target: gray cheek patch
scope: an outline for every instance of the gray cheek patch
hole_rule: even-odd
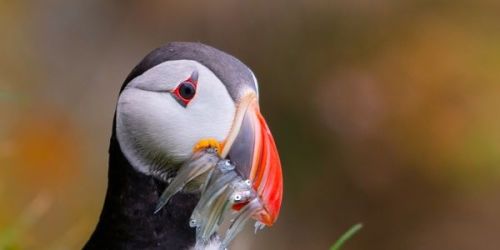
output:
[[[167,176],[174,170],[171,167],[171,161],[167,155],[163,152],[154,148],[153,144],[145,143],[147,137],[152,137],[155,135],[149,135],[138,122],[133,122],[139,120],[146,120],[148,117],[143,117],[141,112],[138,112],[135,101],[135,99],[140,98],[143,90],[135,89],[129,89],[120,96],[117,107],[116,118],[116,131],[119,147],[127,159],[136,170],[148,175],[152,174],[162,179]],[[145,92],[149,95],[157,94],[161,93]]]
[[[184,60],[162,62],[164,63],[159,64],[132,80],[120,94],[117,109],[116,130],[118,141],[122,151],[133,167],[143,173],[161,177],[170,173],[171,165],[177,165],[191,156],[193,146],[202,139],[213,138],[220,141],[227,137],[233,121],[236,107],[224,84],[207,68],[196,61]],[[196,93],[187,106],[179,102],[172,93],[165,89],[176,88],[179,83],[191,78],[198,78]],[[161,91],[156,90],[161,87]]]

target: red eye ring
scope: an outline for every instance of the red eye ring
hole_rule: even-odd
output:
[[[195,95],[196,91],[196,87],[193,83],[186,81],[184,81],[177,86],[173,93],[180,102],[185,106],[188,104]]]
[[[197,71],[194,71],[190,78],[182,82],[171,92],[178,102],[185,107],[187,106],[189,102],[193,99],[196,93],[197,83],[198,74]]]

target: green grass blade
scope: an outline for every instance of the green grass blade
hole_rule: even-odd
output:
[[[363,225],[360,223],[354,225],[339,238],[330,248],[330,250],[340,250],[344,243],[355,235],[358,231],[362,229]]]

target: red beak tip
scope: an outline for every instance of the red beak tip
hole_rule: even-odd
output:
[[[262,114],[260,113],[258,104],[255,99],[250,105],[244,116],[238,135],[233,143],[238,142],[240,147],[231,148],[229,154],[232,160],[236,160],[236,165],[242,172],[244,177],[252,181],[252,186],[260,202],[262,208],[253,218],[268,226],[273,225],[277,219],[279,214],[282,200],[283,184],[281,162],[275,142],[271,132]],[[245,152],[251,152],[251,157],[242,157],[246,156]],[[237,210],[243,206],[232,206]],[[244,148],[240,145],[246,145],[249,148]]]
[[[283,184],[281,163],[277,148],[273,137],[263,117],[259,114],[258,116],[262,130],[261,131],[261,140],[262,146],[260,161],[260,167],[257,171],[254,187],[257,191],[263,203],[264,211],[265,211],[261,217],[261,222],[269,226],[273,225],[277,219],[280,211],[282,200]]]

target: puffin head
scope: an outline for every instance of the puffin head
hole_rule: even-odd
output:
[[[224,161],[234,167],[234,173],[251,187],[252,192],[259,203],[259,208],[253,210],[252,217],[264,225],[272,225],[278,217],[282,196],[282,182],[281,165],[274,140],[259,108],[258,83],[252,71],[240,61],[232,56],[209,46],[199,43],[176,42],[170,43],[151,52],[135,67],[127,78],[119,96],[116,115],[116,135],[121,150],[133,168],[144,174],[153,176],[167,182],[175,182],[180,170],[192,168],[190,164],[199,152],[215,152],[216,158],[211,168],[206,168],[205,183],[209,182],[210,173],[215,167],[215,163]],[[233,205],[231,209],[237,211],[242,210],[252,202],[247,200]]]

